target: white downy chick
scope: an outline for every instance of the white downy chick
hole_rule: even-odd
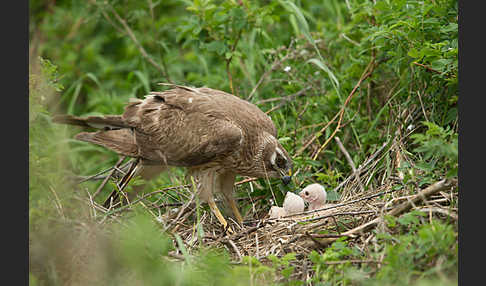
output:
[[[305,207],[304,199],[290,191],[289,190],[286,194],[283,204],[283,208],[285,209],[286,215],[290,215],[303,212]]]
[[[283,207],[273,206],[272,206],[269,212],[270,219],[271,218],[280,218],[286,215],[286,212],[284,208]]]
[[[325,204],[327,198],[327,194],[324,187],[321,185],[316,183],[306,186],[299,194],[299,196],[305,201],[309,203],[309,206],[308,211],[322,208],[326,205]]]

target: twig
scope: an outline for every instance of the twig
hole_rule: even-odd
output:
[[[121,164],[126,157],[127,156],[121,156],[115,165],[111,170],[109,174],[105,177],[103,181],[95,192],[92,196],[93,199],[98,195],[111,177],[115,171],[117,167]]]
[[[185,261],[186,258],[182,255],[176,253],[170,252],[168,252],[167,256],[183,261]]]
[[[364,188],[360,179],[359,174],[356,169],[355,165],[351,157],[345,148],[341,141],[339,137],[335,136],[337,137],[334,138],[338,146],[343,153],[348,162],[352,169],[353,173],[357,173],[355,175],[359,185],[361,191],[364,192]]]
[[[388,144],[388,141],[387,141],[364,163],[358,167],[356,172],[354,172],[347,178],[343,181],[337,186],[333,189],[333,191],[337,191],[339,189],[343,186],[357,174],[360,174],[366,166],[374,160]]]
[[[232,76],[230,70],[230,64],[232,60],[233,56],[233,54],[232,54],[236,48],[242,33],[242,29],[241,28],[238,32],[237,38],[236,38],[235,42],[231,48],[231,55],[226,61],[226,68],[229,81],[230,88],[233,94],[237,96],[239,95],[234,91]]]
[[[421,91],[417,91],[417,92],[419,99],[419,103],[420,101],[422,111],[424,115],[425,120],[428,121],[429,121],[427,116],[425,110],[422,100],[422,98],[420,92]]]
[[[398,191],[399,190],[388,190],[390,191],[385,191],[381,192],[365,197],[364,197],[347,202],[339,204],[336,204],[332,206],[329,206],[318,209],[312,210],[290,215],[284,216],[283,217],[279,219],[273,218],[268,219],[268,221],[282,220],[288,218],[305,215],[311,214],[340,207],[356,203],[362,201],[367,200],[386,194]],[[332,214],[335,215],[337,214]]]
[[[298,156],[314,142],[320,135],[321,134],[332,124],[339,115],[339,113],[336,113],[336,114],[326,125],[313,135],[313,137],[296,152],[295,153],[294,157],[296,157]]]
[[[229,239],[229,240],[226,241],[234,250],[238,257],[238,262],[239,264],[242,260],[242,257],[240,252],[239,249],[238,249],[233,241]]]
[[[92,175],[86,176],[75,176],[76,179],[78,179],[77,184],[80,184],[87,181],[92,180],[98,180],[105,179],[106,176],[102,176],[103,174],[112,170],[116,167],[114,166],[113,166],[109,168]],[[121,166],[116,168],[116,172],[117,171],[125,175],[125,172],[121,170],[125,168],[134,161],[131,160],[127,161],[126,163]]]
[[[111,5],[107,4],[106,5],[108,6],[115,17],[123,27],[124,28],[126,33],[134,43],[135,44],[142,55],[148,62],[158,70],[167,81],[172,83],[172,81],[163,67],[154,61],[148,54],[144,48],[137,39],[134,33],[123,18],[121,17]],[[92,0],[91,3],[96,4],[94,5],[101,6],[96,1]],[[116,29],[118,27],[113,24],[113,22],[109,21]],[[109,18],[106,14],[104,18]]]
[[[457,214],[454,213],[446,210],[442,208],[436,207],[418,207],[414,209],[416,209],[420,211],[429,212],[434,212],[449,216],[450,217],[456,221],[458,220],[458,218]]]
[[[174,222],[178,221],[178,220],[183,213],[186,208],[191,204],[195,197],[196,193],[197,192],[194,192],[191,197],[191,198],[179,211],[175,219],[172,220],[170,224],[165,227],[165,231],[169,229],[174,223]]]
[[[333,265],[349,263],[369,263],[384,264],[384,263],[378,260],[356,260],[351,259],[351,260],[333,261],[325,261],[321,263],[328,265]]]
[[[305,92],[311,89],[311,87],[309,86],[297,92],[282,99],[283,101],[279,103],[279,104],[264,113],[268,114],[283,106],[297,97],[301,95],[305,95]]]
[[[311,235],[310,234],[308,231],[305,231],[305,236],[309,238],[320,248],[326,247],[324,246],[326,245],[324,245],[318,240]]]
[[[304,92],[312,88],[311,87],[307,87],[293,94],[286,96],[274,98],[265,99],[257,101],[255,104],[258,105],[266,103],[268,103],[276,101],[284,101],[288,102],[294,99],[299,96],[304,95],[305,95]]]
[[[259,245],[258,232],[255,233],[256,249],[256,258],[259,259]]]
[[[423,190],[418,193],[411,201],[402,203],[387,213],[387,215],[393,216],[397,216],[411,209],[413,205],[418,203],[428,197],[436,193],[446,189],[452,186],[458,182],[454,180],[443,179],[429,186]],[[373,228],[383,220],[382,216],[375,219],[359,226],[346,232],[342,233],[342,235],[347,236],[352,236],[357,234],[366,232]],[[337,240],[334,238],[329,238],[320,242],[322,243],[329,244]]]
[[[123,191],[135,174],[137,169],[139,168],[139,164],[140,160],[141,159],[137,158],[132,163],[126,175],[123,176],[119,183],[116,184],[116,186],[123,195]],[[103,204],[104,207],[107,207],[108,205],[112,206],[112,202],[118,198],[118,190],[114,189],[107,199],[105,201]]]
[[[442,74],[441,72],[434,69],[426,65],[418,63],[419,62],[414,62],[412,63],[418,66],[424,67],[427,70],[438,74]]]
[[[339,116],[339,120],[338,120],[336,128],[326,141],[321,146],[317,151],[312,157],[313,160],[317,160],[316,159],[320,153],[327,145],[330,141],[340,129],[342,120],[344,113],[346,107],[362,82],[372,74],[377,65],[375,65],[375,57],[373,56],[370,62],[363,72],[363,73],[357,84],[354,87],[346,99],[340,111],[338,112]]]
[[[279,60],[278,58],[273,62],[271,68],[264,73],[260,78],[259,80],[252,90],[247,98],[248,101],[250,101],[256,91],[262,83],[269,75],[272,72],[281,64],[288,59],[291,55],[292,54],[291,49],[294,43],[294,39],[292,39],[287,49],[287,53],[283,58]]]

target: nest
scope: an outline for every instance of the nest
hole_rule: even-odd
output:
[[[203,245],[213,247],[224,247],[231,253],[235,262],[241,262],[243,256],[252,256],[258,259],[264,259],[272,254],[279,257],[289,253],[295,253],[302,257],[307,257],[312,250],[324,250],[326,246],[341,237],[360,242],[370,239],[370,235],[367,231],[374,227],[384,227],[382,223],[384,214],[396,216],[412,209],[419,209],[444,215],[457,219],[457,215],[450,211],[450,208],[445,208],[444,203],[452,202],[454,194],[444,191],[451,188],[456,182],[443,180],[432,185],[415,195],[404,195],[404,190],[390,190],[387,186],[362,194],[353,196],[338,204],[330,205],[318,210],[304,212],[276,219],[266,218],[246,221],[242,227],[233,222],[232,226],[236,229],[234,234],[228,235],[217,221],[211,218],[209,212],[204,212],[199,223],[204,229],[204,236],[196,231],[197,227],[195,222],[183,222],[194,210],[189,211],[179,218],[179,222],[171,223],[178,225],[172,228],[172,232],[179,234],[188,250],[198,248],[200,239]],[[419,202],[426,207],[418,207]],[[172,256],[177,257],[178,252]]]
[[[205,247],[225,248],[231,253],[234,263],[241,263],[243,256],[252,256],[263,261],[272,254],[279,257],[289,253],[296,253],[297,257],[304,258],[313,250],[322,251],[331,243],[340,238],[350,239],[353,243],[368,243],[373,236],[368,230],[377,227],[384,227],[383,220],[384,215],[392,215],[397,216],[412,209],[417,209],[444,216],[448,216],[457,221],[457,214],[449,206],[451,202],[457,199],[457,193],[451,191],[458,182],[447,180],[442,180],[413,195],[408,195],[404,189],[394,190],[388,185],[363,193],[351,195],[337,204],[327,205],[321,209],[291,215],[276,219],[271,219],[266,215],[269,209],[269,205],[258,198],[253,198],[252,207],[245,217],[252,216],[256,219],[245,220],[244,225],[240,227],[233,219],[227,218],[231,226],[236,232],[229,234],[214,217],[208,208],[196,204],[192,199],[182,205],[176,204],[158,205],[154,203],[142,203],[154,216],[166,232],[174,236],[179,236],[188,252],[196,251],[201,245]],[[146,197],[133,202],[126,207],[112,210],[106,209],[90,200],[90,205],[98,211],[110,212],[109,217],[113,220],[117,220],[123,212],[128,210],[139,201],[143,201]],[[180,251],[169,253],[174,259],[184,259]],[[167,212],[158,214],[153,209],[160,210],[165,208]],[[174,244],[177,248],[181,247],[174,238]],[[185,186],[185,191],[191,191]]]
[[[339,239],[346,239],[349,243],[363,249],[374,242],[375,233],[370,230],[378,228],[383,230],[387,227],[384,221],[385,215],[397,216],[412,210],[420,210],[428,213],[430,217],[436,216],[457,221],[457,208],[452,207],[457,201],[457,180],[442,179],[417,192],[415,188],[392,188],[400,184],[401,178],[388,177],[380,186],[363,191],[361,180],[367,180],[376,172],[377,162],[381,160],[378,155],[386,145],[380,149],[335,188],[340,190],[341,199],[337,202],[320,209],[273,219],[268,218],[269,205],[263,197],[248,197],[236,199],[248,201],[242,205],[251,207],[244,212],[244,225],[239,225],[230,217],[226,217],[234,233],[230,234],[216,219],[204,204],[198,202],[195,193],[189,185],[168,188],[147,194],[120,208],[106,208],[98,204],[90,196],[89,203],[95,214],[103,211],[102,222],[119,220],[123,212],[131,210],[134,205],[141,204],[161,226],[163,231],[174,237],[174,245],[177,250],[169,253],[170,257],[177,260],[186,259],[181,248],[185,249],[184,253],[195,253],[200,247],[223,248],[230,252],[233,263],[242,263],[244,256],[252,256],[263,262],[268,261],[270,256],[280,257],[293,252],[300,261],[294,265],[294,275],[300,275],[303,280],[308,279],[311,270],[307,269],[309,253],[314,250],[321,253],[333,242]],[[168,190],[180,192],[187,198],[184,203],[160,203],[160,194],[166,194]],[[250,178],[235,184],[248,190],[246,183],[252,183]],[[381,263],[373,260],[360,260],[355,263]],[[388,151],[397,150],[392,143]],[[158,193],[159,199],[148,199]],[[331,260],[331,264],[340,263]]]

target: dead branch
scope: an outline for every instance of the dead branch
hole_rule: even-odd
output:
[[[95,192],[92,197],[94,199],[100,192],[114,173],[117,167],[121,166],[120,165],[126,157],[127,156],[121,156],[115,165],[111,170],[109,174],[108,174]]]
[[[363,72],[363,73],[357,84],[354,87],[346,99],[340,111],[338,112],[339,116],[339,120],[338,120],[336,128],[326,141],[321,146],[317,151],[312,157],[314,161],[320,153],[327,145],[330,141],[340,129],[342,125],[341,124],[345,109],[348,104],[362,82],[370,76],[371,76],[373,72],[377,65],[375,62],[375,57],[373,54],[372,60],[371,58],[370,62]]]
[[[168,82],[173,83],[164,67],[154,61],[151,56],[147,53],[145,49],[140,43],[136,37],[134,33],[123,18],[117,13],[113,6],[106,3],[103,3],[108,6],[115,17],[125,30],[125,32],[130,38],[137,47],[142,56],[153,66],[157,69]],[[94,0],[89,1],[95,5],[99,7],[103,11],[101,4],[99,4]],[[120,28],[114,25],[113,21],[109,20],[109,23],[116,29],[120,32]],[[106,17],[105,18],[109,19],[109,16],[105,13],[102,14]]]
[[[358,173],[357,172],[355,165],[350,155],[345,148],[341,141],[339,137],[335,136],[337,137],[334,138],[340,149],[343,153],[348,162],[352,169],[353,173],[357,173],[355,175],[359,185],[361,191],[364,192],[364,188]]]
[[[264,113],[268,114],[280,108],[289,102],[293,100],[297,97],[306,94],[304,93],[312,88],[309,86],[305,88],[304,88],[297,92],[291,95],[281,98],[283,100],[279,104]]]
[[[408,211],[416,204],[424,200],[428,197],[434,194],[449,188],[457,182],[454,180],[450,180],[444,179],[429,186],[421,191],[410,200],[399,205],[385,214],[392,216],[397,216]],[[383,217],[379,217],[372,220],[355,228],[341,234],[347,236],[352,236],[366,232],[373,228],[383,221]],[[337,240],[336,238],[328,238],[320,241],[321,244],[328,245],[333,242]]]
[[[272,72],[279,66],[284,62],[291,56],[293,56],[293,51],[292,53],[291,49],[295,41],[292,39],[287,49],[287,53],[282,59],[278,59],[278,58],[273,62],[269,70],[268,70],[262,75],[257,83],[252,90],[247,98],[249,102],[254,95],[256,91],[263,82],[270,74]]]

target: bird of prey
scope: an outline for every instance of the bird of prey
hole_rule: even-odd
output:
[[[316,184],[311,184],[305,187],[299,194],[299,196],[303,198],[305,202],[309,202],[308,210],[314,210],[318,209],[323,208],[327,199],[327,194],[324,187],[322,185],[315,183]]]
[[[178,85],[166,84],[172,87],[168,90],[161,92],[152,92],[143,99],[133,99],[126,106],[123,115],[113,115],[81,117],[67,115],[59,115],[53,118],[54,122],[101,129],[95,132],[82,132],[76,135],[76,139],[100,145],[112,150],[121,155],[136,158],[137,162],[132,171],[145,179],[150,179],[171,166],[187,167],[187,174],[194,177],[200,198],[208,203],[212,212],[225,229],[231,230],[215,203],[213,194],[220,192],[228,203],[237,221],[241,225],[243,220],[232,194],[236,175],[266,178],[281,178],[284,184],[290,183],[292,172],[292,161],[288,153],[277,139],[277,130],[270,117],[253,104],[229,93],[205,87],[197,88]]]

